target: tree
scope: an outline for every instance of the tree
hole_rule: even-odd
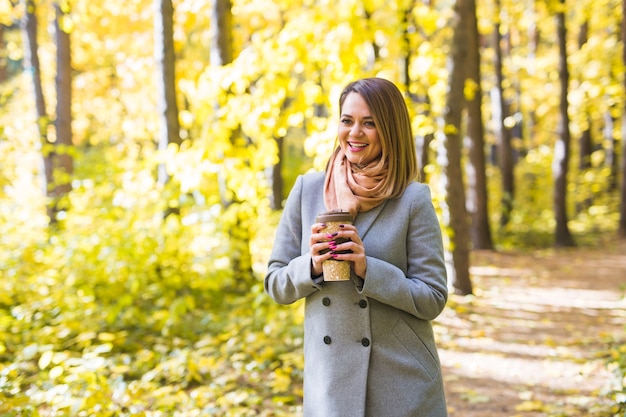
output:
[[[626,112],[623,108],[622,113],[622,138],[621,161],[621,176],[620,199],[620,216],[618,232],[622,238],[626,238]],[[626,45],[626,16],[626,0],[622,0],[622,7],[621,36],[622,46]],[[626,47],[622,47],[622,60],[625,66],[626,64]],[[626,77],[623,81],[624,85],[624,90],[626,93]]]
[[[173,6],[171,0],[154,0],[155,15],[154,13],[154,31],[155,36],[154,45],[154,51],[157,70],[157,104],[160,128],[159,133],[158,147],[161,152],[165,153],[170,144],[181,145],[177,98],[174,43],[173,34]],[[159,164],[158,180],[160,184],[166,184],[169,179],[165,164]]]
[[[589,110],[587,110],[587,128],[582,131],[578,140],[579,148],[579,154],[578,169],[581,174],[592,168],[591,160],[593,149],[593,144],[592,129],[593,121],[589,114]],[[578,38],[578,44],[579,50],[583,48],[588,40],[589,23],[587,19],[581,26]],[[590,197],[576,203],[576,211],[579,212],[590,207],[592,203],[592,199]]]
[[[232,7],[231,0],[211,0],[211,30],[210,35],[211,39],[210,58],[211,65],[216,66],[222,66],[231,63],[233,59],[233,28]]]
[[[55,125],[56,137],[54,144],[54,149],[50,154],[53,181],[51,195],[53,203],[51,222],[56,223],[58,219],[58,213],[69,208],[67,203],[62,200],[72,189],[73,160],[72,151],[73,146],[72,129],[72,78],[70,32],[72,28],[72,22],[69,14],[71,9],[68,2],[58,2],[54,4],[55,12],[56,56],[57,63],[56,72],[56,92],[57,96]]]
[[[514,190],[514,168],[513,151],[511,141],[511,133],[504,123],[508,115],[508,109],[504,95],[503,56],[501,44],[502,40],[500,20],[502,14],[500,0],[496,0],[495,5],[496,15],[494,19],[494,68],[496,80],[493,90],[493,99],[492,106],[494,110],[493,116],[498,153],[498,163],[501,172],[502,190],[500,226],[504,226],[508,224],[513,206]]]
[[[555,241],[556,246],[576,246],[569,230],[567,210],[567,183],[568,165],[570,154],[570,135],[568,109],[569,74],[567,60],[567,51],[566,46],[567,34],[565,18],[565,0],[559,0],[560,6],[556,13],[557,29],[557,40],[559,48],[559,74],[560,90],[558,136],[555,143],[553,159],[554,196],[554,209],[556,222]]]
[[[271,168],[270,178],[268,180],[271,184],[270,207],[274,210],[281,210],[283,205],[284,185],[284,181],[282,173],[283,163],[283,159],[285,154],[284,149],[284,137],[277,137],[275,138],[277,149],[277,161]]]
[[[250,163],[247,156],[247,149],[252,148],[250,139],[243,130],[240,123],[228,126],[230,144],[234,153],[241,152],[242,156],[236,161],[228,155],[224,156],[224,163],[221,169],[219,181],[222,206],[225,212],[224,217],[229,219],[223,225],[228,232],[230,237],[231,252],[230,257],[236,290],[246,291],[250,281],[253,277],[251,248],[252,232],[250,222],[251,213],[255,208],[250,206],[247,202],[237,197],[238,193],[229,174],[229,165],[247,167]],[[233,63],[234,56],[233,43],[233,26],[232,5],[230,0],[213,0],[211,6],[211,68],[224,67]],[[219,113],[219,105],[215,106],[216,113]],[[234,163],[229,163],[229,158]],[[227,96],[231,95],[229,90]],[[235,182],[238,186],[242,184]]]
[[[406,27],[404,34],[404,42],[407,46],[406,55],[404,59],[404,74],[403,76],[406,90],[409,97],[414,105],[421,109],[422,116],[427,119],[431,117],[431,105],[430,98],[428,94],[428,86],[424,85],[426,81],[418,78],[413,80],[410,69],[412,60],[416,58],[415,52],[423,42],[421,38],[416,41],[411,41],[416,37],[415,33],[419,33],[420,25],[416,22],[415,15],[416,7],[427,8],[430,12],[433,8],[429,1],[426,1],[424,5],[419,5],[412,1],[403,14],[403,18],[402,27]],[[420,173],[420,180],[425,183],[428,183],[427,167],[430,162],[430,155],[431,151],[430,146],[434,139],[434,135],[431,131],[423,134],[416,133],[416,148]],[[420,86],[416,89],[418,93],[412,92],[412,85]],[[429,39],[422,32],[422,38]]]
[[[454,7],[453,36],[448,62],[449,75],[446,96],[446,110],[444,110],[445,157],[445,161],[446,191],[446,201],[450,215],[452,254],[454,269],[453,285],[455,292],[465,295],[473,293],[469,272],[469,220],[465,204],[465,192],[462,169],[462,142],[461,129],[462,111],[465,104],[464,93],[465,75],[465,67],[467,62],[469,29],[468,18],[470,13],[468,0],[457,0]]]
[[[50,122],[47,114],[45,98],[43,91],[41,76],[41,67],[38,52],[38,24],[36,10],[36,6],[34,0],[24,0],[24,15],[22,19],[21,25],[24,53],[24,67],[26,71],[30,73],[34,96],[37,126],[37,131],[39,132],[43,170],[41,177],[43,190],[44,195],[49,196],[54,186],[53,167],[53,154],[51,151],[53,144],[49,141],[47,133]],[[48,216],[51,220],[56,218],[52,204],[48,204],[47,209]]]
[[[0,49],[0,84],[7,80],[8,76],[8,64],[7,66],[8,57],[5,48]],[[5,27],[1,22],[0,25],[0,45],[4,46],[5,42],[4,37]]]
[[[466,169],[468,181],[468,200],[467,205],[472,218],[471,227],[471,233],[473,249],[493,249],[489,220],[487,186],[485,166],[485,152],[484,131],[482,111],[482,97],[483,91],[481,85],[480,56],[479,35],[476,14],[476,0],[467,0],[469,13],[468,18],[468,45],[467,60],[468,82],[471,86],[471,97],[466,97],[467,103],[467,130],[469,153],[469,159]]]

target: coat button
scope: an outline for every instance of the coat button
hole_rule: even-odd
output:
[[[361,340],[361,344],[365,347],[368,347],[370,344],[370,340],[368,338],[364,338]]]
[[[322,301],[323,305],[325,306],[329,306],[330,304],[330,299],[328,297],[324,297]]]
[[[365,300],[360,300],[359,303],[359,307],[364,309],[365,308],[367,307],[367,301]]]
[[[331,343],[331,339],[330,336],[325,336],[323,339],[324,343],[328,345]]]

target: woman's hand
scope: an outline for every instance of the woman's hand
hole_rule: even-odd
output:
[[[317,223],[312,226],[312,231],[310,243],[312,264],[311,267],[311,276],[318,276],[322,273],[322,262],[329,259],[348,261],[352,263],[352,267],[356,275],[364,279],[367,266],[364,246],[362,241],[355,226],[350,224],[341,225],[339,231],[331,234],[320,232],[326,226],[321,223]],[[348,241],[343,242],[346,238]]]
[[[331,247],[334,243],[332,235],[327,233],[322,233],[322,230],[327,226],[322,223],[316,223],[312,225],[310,242],[311,266],[311,276],[316,277],[322,274],[322,265],[323,261],[330,259],[333,255]]]

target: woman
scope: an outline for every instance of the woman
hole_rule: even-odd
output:
[[[447,289],[441,232],[427,185],[414,182],[418,174],[416,156],[408,111],[402,95],[393,83],[379,78],[369,78],[350,83],[339,96],[340,120],[338,131],[338,146],[330,158],[325,172],[307,174],[298,178],[289,196],[278,228],[265,282],[265,291],[278,303],[287,305],[305,297],[304,384],[304,417],[438,417],[447,415],[440,365],[430,321],[441,313],[447,300]],[[316,214],[331,210],[349,211],[354,217],[354,224],[345,224],[335,236],[321,232],[325,225],[315,222]],[[351,263],[351,281],[324,282],[321,264],[328,259],[343,260]]]

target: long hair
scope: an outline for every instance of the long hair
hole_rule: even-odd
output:
[[[347,96],[353,92],[357,93],[362,96],[371,113],[375,123],[381,143],[382,154],[380,162],[388,166],[388,176],[383,181],[382,196],[388,198],[395,198],[402,194],[411,181],[418,179],[419,173],[416,153],[411,124],[407,107],[403,96],[395,84],[385,79],[379,78],[366,78],[352,82],[345,87],[339,98],[339,106],[340,112]]]

